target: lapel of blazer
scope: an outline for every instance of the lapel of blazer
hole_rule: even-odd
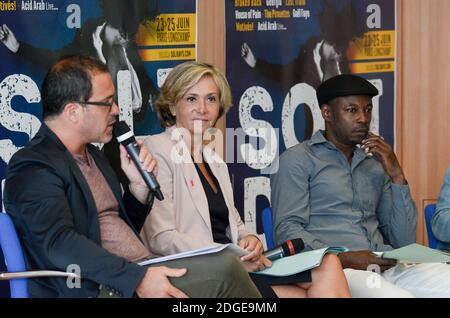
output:
[[[208,202],[199,176],[195,167],[186,141],[190,137],[186,137],[184,129],[179,129],[172,127],[165,131],[171,135],[171,140],[175,142],[175,151],[178,156],[174,161],[174,165],[179,167],[182,171],[186,187],[187,187],[193,202],[209,231],[212,231]],[[181,205],[180,210],[184,209]]]
[[[58,148],[62,151],[64,155],[76,182],[77,182],[85,200],[86,200],[87,209],[86,213],[89,224],[86,225],[90,233],[94,237],[92,237],[96,242],[100,243],[101,240],[100,235],[100,227],[96,205],[91,191],[84,176],[73,158],[71,154],[68,150],[55,134],[44,124],[41,127],[42,133],[53,140]]]

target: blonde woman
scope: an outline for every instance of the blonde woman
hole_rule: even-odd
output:
[[[222,73],[212,65],[195,62],[186,62],[175,67],[168,76],[162,88],[156,107],[161,124],[167,130],[160,134],[147,137],[145,144],[152,152],[159,165],[158,178],[165,200],[156,201],[141,233],[144,241],[152,252],[159,255],[167,255],[212,245],[212,243],[236,243],[250,253],[241,259],[248,271],[253,272],[272,265],[269,259],[263,256],[263,245],[256,236],[248,233],[242,220],[234,205],[233,193],[227,165],[210,146],[211,138],[216,122],[231,107],[232,99],[229,85]],[[350,297],[349,289],[338,258],[333,255],[328,255],[319,268],[286,278],[274,278],[256,275],[250,275],[265,297]]]

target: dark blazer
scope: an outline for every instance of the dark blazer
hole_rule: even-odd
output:
[[[31,297],[97,297],[100,284],[124,297],[131,297],[144,276],[147,268],[126,261],[122,258],[108,252],[101,247],[100,232],[97,209],[93,197],[86,180],[69,152],[59,138],[43,123],[39,131],[26,147],[18,151],[9,162],[4,193],[5,210],[11,215],[21,241],[28,269],[65,270],[71,264],[79,264],[81,271],[81,288],[68,288],[64,278],[29,279],[29,292]],[[120,205],[120,215],[133,230],[137,236],[151,207],[140,204],[127,190],[122,200],[121,190],[118,180],[103,154],[94,146],[88,144],[88,149],[112,190]]]

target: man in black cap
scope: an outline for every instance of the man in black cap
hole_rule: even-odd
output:
[[[338,75],[322,83],[317,90],[317,96],[325,124],[325,131],[318,131],[308,140],[285,151],[280,158],[279,171],[271,177],[271,199],[274,216],[274,233],[278,243],[295,238],[302,238],[307,249],[317,249],[332,245],[344,245],[351,251],[339,254],[353,297],[412,297],[449,296],[450,267],[437,269],[429,264],[422,264],[410,267],[398,265],[393,261],[379,258],[371,251],[384,251],[414,243],[416,238],[417,210],[411,196],[409,187],[401,167],[390,145],[381,137],[369,132],[372,113],[372,99],[379,91],[368,81],[355,75]],[[379,275],[371,270],[384,273]]]

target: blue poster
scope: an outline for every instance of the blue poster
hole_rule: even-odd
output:
[[[338,74],[351,73],[357,74],[371,81],[380,90],[380,95],[375,98],[371,131],[384,137],[390,144],[394,144],[395,85],[394,81],[395,61],[395,0],[233,0],[226,2],[226,74],[232,88],[234,106],[227,115],[227,158],[234,187],[236,206],[245,220],[247,229],[255,233],[262,233],[259,215],[263,208],[270,205],[270,174],[276,172],[276,160],[284,150],[311,137],[314,132],[325,127],[315,93],[317,87],[325,80]]]
[[[162,131],[153,108],[160,87],[168,71],[175,65],[184,61],[196,59],[196,1],[114,0],[4,1],[0,2],[0,58],[2,65],[0,72],[0,180],[4,179],[5,167],[11,156],[29,140],[39,129],[42,118],[42,111],[39,88],[49,66],[61,56],[80,53],[95,56],[107,63],[117,88],[121,118],[134,128],[135,135],[147,135]]]
[[[2,64],[0,70],[0,201],[3,188],[6,166],[13,154],[27,143],[36,133],[41,125],[42,109],[40,94],[40,86],[49,66],[63,55],[80,54],[91,55],[105,62],[110,70],[117,92],[120,110],[120,119],[125,120],[138,136],[162,132],[154,108],[154,103],[166,75],[176,64],[196,59],[196,0],[21,0],[0,0],[0,60]]]

